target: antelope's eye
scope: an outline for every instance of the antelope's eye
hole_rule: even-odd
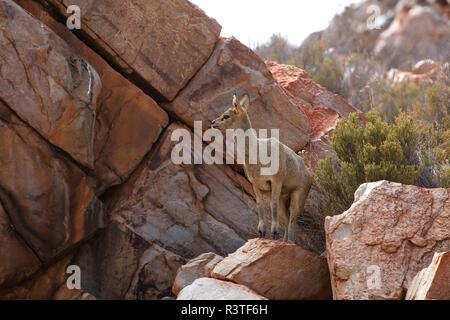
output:
[[[229,118],[229,115],[226,115],[224,116],[223,117],[224,120]]]

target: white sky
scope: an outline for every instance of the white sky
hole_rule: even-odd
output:
[[[276,33],[288,38],[289,42],[296,45],[300,45],[303,40],[311,33],[325,29],[336,13],[340,13],[349,4],[358,2],[360,0],[189,0],[201,8],[211,17],[217,20],[222,27],[222,36],[228,37],[233,36],[248,46],[253,47],[258,43],[263,44],[269,39],[272,34]]]

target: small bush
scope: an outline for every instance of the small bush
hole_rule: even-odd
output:
[[[291,60],[291,63],[296,66],[303,69],[312,75],[315,81],[331,91],[338,94],[345,96],[343,81],[344,72],[340,62],[334,55],[328,53],[329,49],[324,40],[323,39],[315,42],[310,46],[302,47],[298,56]]]
[[[327,216],[341,213],[350,207],[353,202],[356,189],[363,183],[381,180],[386,180],[408,184],[417,184],[424,167],[420,162],[417,154],[419,143],[419,131],[413,118],[401,113],[395,120],[394,125],[384,121],[379,112],[372,111],[367,114],[368,122],[365,126],[359,122],[358,114],[351,114],[348,120],[342,120],[338,125],[331,140],[333,146],[336,152],[336,157],[328,156],[325,160],[321,160],[316,171],[316,182],[326,193],[328,197],[326,206]]]

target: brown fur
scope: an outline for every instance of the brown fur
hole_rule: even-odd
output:
[[[305,165],[303,159],[288,147],[278,140],[272,137],[268,139],[263,139],[257,138],[258,146],[262,143],[267,144],[268,150],[274,143],[279,149],[279,169],[277,173],[273,175],[261,175],[260,170],[263,166],[258,160],[257,164],[248,164],[248,152],[249,148],[246,141],[246,160],[244,164],[245,175],[251,183],[255,193],[259,216],[258,229],[260,237],[265,236],[265,209],[270,205],[272,216],[271,234],[273,238],[278,238],[279,232],[279,219],[285,226],[286,231],[283,239],[294,242],[294,232],[296,219],[302,213],[312,182],[312,177]],[[235,94],[233,98],[233,105],[227,110],[222,115],[212,122],[212,127],[220,130],[224,132],[228,129],[243,129],[244,131],[252,128],[248,115],[246,110],[250,102],[248,95],[245,95],[239,102]]]

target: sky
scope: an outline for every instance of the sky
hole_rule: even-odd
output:
[[[233,36],[248,46],[253,48],[257,43],[261,44],[267,42],[272,34],[280,34],[285,37],[294,45],[300,45],[303,40],[311,33],[325,29],[329,24],[334,15],[341,12],[348,4],[359,2],[359,0],[259,0],[190,0],[206,12],[206,14],[215,19],[222,27],[222,36],[228,37]]]

